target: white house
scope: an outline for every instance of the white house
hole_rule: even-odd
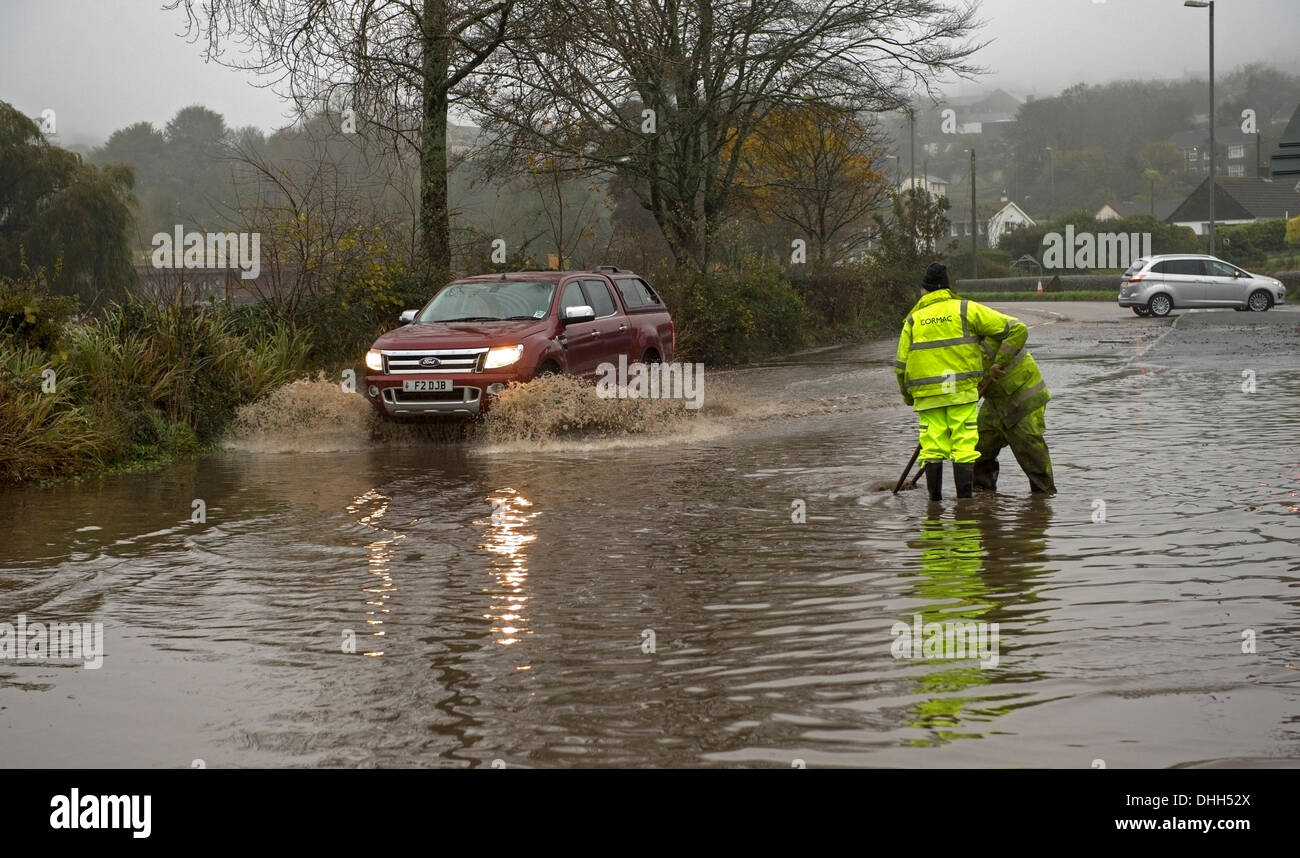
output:
[[[987,229],[988,242],[990,247],[997,247],[1001,238],[1007,231],[1024,226],[1031,226],[1036,223],[1018,206],[1013,202],[1008,201],[1006,205],[989,218]]]
[[[929,175],[915,177],[915,181],[910,177],[903,180],[899,186],[900,192],[904,192],[915,186],[923,189],[932,196],[947,197],[950,182],[944,179]]]

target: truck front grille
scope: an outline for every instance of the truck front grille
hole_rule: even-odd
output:
[[[475,372],[481,370],[481,362],[488,349],[486,347],[469,349],[386,350],[382,352],[388,374],[413,374]],[[437,366],[422,366],[421,362],[429,358],[437,359]]]

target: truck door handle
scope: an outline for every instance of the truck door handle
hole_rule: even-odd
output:
[[[628,324],[620,324],[617,330],[620,332],[624,332],[628,330]]]
[[[591,337],[595,338],[600,336],[600,332],[599,330],[595,330],[591,332]]]

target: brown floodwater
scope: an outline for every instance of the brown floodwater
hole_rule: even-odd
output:
[[[888,492],[915,444],[914,416],[897,401],[890,341],[813,352],[735,372],[705,372],[705,408],[690,416],[658,403],[604,423],[605,437],[574,437],[580,411],[597,406],[568,389],[522,401],[491,437],[440,437],[398,426],[375,432],[365,404],[327,381],[299,385],[244,421],[223,452],[159,472],[0,492],[0,622],[102,622],[105,654],[99,670],[69,660],[0,659],[0,765],[7,766],[470,766],[994,766],[1131,767],[1300,759],[1300,313],[1199,312],[1142,320],[1109,304],[999,305],[1032,323],[1030,345],[1055,396],[1046,415],[1059,495],[1036,499],[1006,451],[1000,495],[930,506],[922,491]],[[918,613],[927,622],[997,623],[997,666],[940,652],[896,659],[896,622],[910,627]],[[199,500],[207,520],[190,520]]]

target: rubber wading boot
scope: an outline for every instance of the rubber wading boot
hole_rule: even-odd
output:
[[[954,463],[953,467],[956,498],[971,498],[973,495],[974,467],[973,463]]]
[[[927,462],[924,468],[929,496],[930,501],[938,501],[942,499],[942,485],[943,461]]]

